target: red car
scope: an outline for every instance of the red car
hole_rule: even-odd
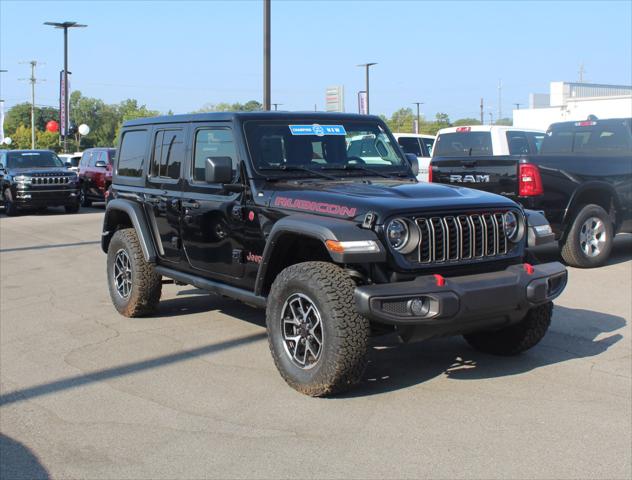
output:
[[[106,193],[112,181],[112,165],[116,152],[115,148],[92,148],[84,151],[79,164],[80,198],[82,206],[89,207],[94,202],[101,202],[105,201]]]

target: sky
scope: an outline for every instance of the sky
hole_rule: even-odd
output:
[[[530,92],[548,93],[550,81],[577,81],[582,63],[586,82],[632,85],[632,1],[369,1],[272,0],[272,100],[285,110],[324,110],[326,86],[344,85],[346,112],[357,112],[357,92],[364,89],[364,70],[355,65],[368,62],[378,62],[371,70],[371,113],[388,115],[402,107],[416,108],[412,102],[423,102],[421,114],[430,119],[438,112],[447,112],[451,119],[479,116],[480,97],[484,98],[486,114],[498,115],[498,83],[502,80],[502,116],[509,117],[515,102],[527,106]],[[113,104],[132,97],[153,110],[188,113],[210,103],[262,101],[262,1],[20,1],[0,0],[0,68],[9,72],[0,74],[0,95],[6,106],[30,100],[30,84],[19,79],[30,77],[30,66],[21,62],[37,60],[36,78],[45,80],[36,85],[36,105],[58,105],[59,72],[63,67],[63,32],[43,25],[45,21],[75,21],[89,26],[69,31],[69,71],[73,72],[71,88]]]

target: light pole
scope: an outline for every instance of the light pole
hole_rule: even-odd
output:
[[[270,26],[271,0],[263,0],[263,15],[264,19],[263,30],[263,41],[264,45],[263,52],[264,59],[263,84],[263,111],[270,111],[271,107],[271,67],[270,63],[271,47],[270,49],[271,37]]]
[[[277,111],[277,107],[282,105],[284,104],[278,103],[272,103],[273,107],[274,105],[274,110]]]
[[[67,143],[69,126],[69,107],[68,82],[68,28],[78,28],[87,27],[87,25],[79,24],[76,22],[66,21],[64,22],[45,22],[44,25],[52,26],[55,28],[64,30],[64,68],[63,72],[64,78],[63,107],[65,113],[62,124],[63,134],[63,147],[64,153],[68,153],[68,147]]]
[[[370,115],[369,84],[369,68],[372,66],[378,64],[374,62],[371,63],[368,63],[357,65],[359,67],[365,67],[365,77],[366,89],[365,87],[366,93],[366,113]]]
[[[415,104],[417,108],[417,124],[415,129],[415,133],[418,134],[419,133],[420,117],[420,105],[424,104],[424,102],[413,102],[413,104]]]

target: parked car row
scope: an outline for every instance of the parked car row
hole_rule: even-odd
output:
[[[112,164],[116,150],[112,148],[90,148],[81,153],[67,154],[59,154],[46,150],[12,150],[0,152],[0,204],[4,206],[5,212],[8,216],[16,215],[21,211],[32,209],[42,210],[48,207],[64,206],[67,213],[76,213],[81,206],[88,207],[94,202],[103,202],[112,180]]]

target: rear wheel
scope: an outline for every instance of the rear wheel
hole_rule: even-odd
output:
[[[561,254],[565,262],[572,267],[589,268],[600,266],[606,261],[610,254],[612,248],[614,232],[614,225],[609,215],[601,206],[590,204],[582,208],[575,217],[561,250]]]
[[[465,340],[475,349],[490,354],[506,356],[510,356],[519,354],[535,346],[545,335],[550,325],[552,316],[553,306],[552,302],[547,303],[531,309],[523,320],[518,323],[497,331],[485,332],[480,332],[464,335]]]
[[[337,265],[324,262],[305,262],[288,267],[278,275],[271,289],[266,317],[270,350],[280,374],[290,386],[302,393],[312,396],[324,396],[344,391],[360,380],[366,364],[370,322],[356,311],[353,295],[355,284]]]
[[[18,209],[14,202],[12,196],[11,191],[8,187],[3,194],[3,200],[5,211],[6,216],[14,216],[18,214]]]
[[[107,271],[108,283],[111,299],[118,312],[127,317],[138,317],[152,314],[156,309],[160,300],[162,284],[160,275],[155,272],[154,267],[145,260],[136,232],[133,228],[117,230],[113,236],[109,245],[107,260]]]
[[[67,205],[63,208],[65,208],[65,212],[69,214],[78,213],[80,209],[80,205],[79,202],[76,202],[76,203],[69,205]]]

